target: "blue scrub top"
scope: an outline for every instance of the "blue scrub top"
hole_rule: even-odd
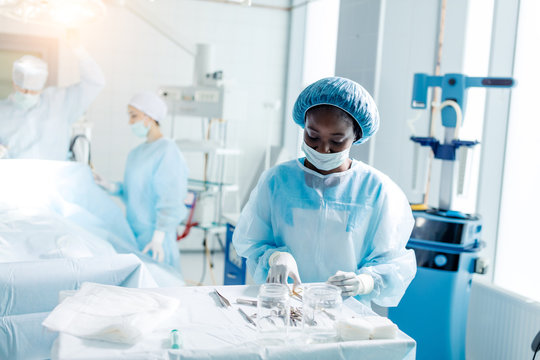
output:
[[[187,193],[188,169],[184,158],[175,143],[171,139],[161,138],[150,143],[146,142],[138,146],[129,153],[125,169],[124,182],[119,184],[119,193],[126,205],[127,219],[134,233],[140,250],[144,248],[151,240],[155,229],[165,232],[164,248],[165,252],[165,262],[179,270],[179,252],[176,243],[176,228],[187,215],[187,209],[184,203]]]
[[[374,290],[369,294],[362,296],[358,299],[368,304],[371,300],[382,306],[396,306],[416,273],[416,259],[413,251],[405,248],[414,223],[409,203],[400,188],[385,175],[370,166],[354,160],[349,170],[325,175],[320,174],[304,166],[304,158],[281,164],[265,172],[261,177],[242,213],[234,232],[233,243],[239,255],[247,258],[248,268],[257,284],[265,282],[269,268],[268,261],[271,254],[276,251],[291,252],[297,263],[302,282],[324,282],[338,271],[342,271],[369,274],[374,280]]]

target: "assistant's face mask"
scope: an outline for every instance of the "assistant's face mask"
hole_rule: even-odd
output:
[[[139,121],[131,125],[131,129],[134,135],[135,134],[137,136],[142,138],[146,137],[149,131],[149,128],[145,126],[143,121]]]
[[[39,102],[40,98],[40,94],[25,94],[18,91],[15,91],[15,92],[12,97],[13,101],[20,107],[24,109],[28,109],[34,106]]]
[[[302,144],[302,149],[306,156],[307,160],[319,170],[328,171],[336,168],[343,164],[349,157],[350,147],[343,151],[335,153],[320,153],[315,150],[308,145],[304,141]]]

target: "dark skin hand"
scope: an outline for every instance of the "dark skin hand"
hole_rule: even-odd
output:
[[[313,114],[307,113],[304,132],[304,140],[307,145],[320,153],[335,153],[343,151],[351,147],[355,139],[354,129],[352,124],[343,119],[338,113],[331,111],[326,111]],[[352,161],[349,157],[343,164],[336,168],[328,171],[324,171],[317,168],[306,159],[304,165],[308,168],[323,175],[345,171],[350,168]]]

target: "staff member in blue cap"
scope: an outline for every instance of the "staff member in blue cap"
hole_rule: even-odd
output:
[[[379,115],[374,100],[362,86],[348,79],[337,77],[320,79],[303,90],[296,101],[293,111],[293,120],[304,129],[304,141],[302,147],[306,157],[280,164],[263,174],[244,209],[234,233],[233,244],[240,255],[247,258],[248,269],[257,283],[268,282],[286,283],[290,276],[296,285],[301,282],[328,282],[340,287],[344,296],[355,296],[364,303],[372,301],[382,306],[396,306],[416,273],[416,263],[413,251],[405,248],[414,222],[408,201],[400,188],[381,172],[348,156],[352,145],[366,142],[379,129]]]

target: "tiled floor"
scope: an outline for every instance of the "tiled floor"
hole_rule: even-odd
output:
[[[202,251],[181,251],[181,267],[183,276],[187,286],[206,285],[206,286],[217,285],[223,285],[224,275],[224,252],[220,251],[217,251],[210,255],[211,262],[213,265],[212,271],[210,271],[209,261]],[[254,283],[251,277],[247,273],[246,280],[246,284],[253,284]]]
[[[181,254],[181,264],[182,274],[187,285],[197,285],[201,283],[204,285],[223,285],[224,273],[224,253],[220,251],[210,255],[209,259],[204,254],[202,251],[183,251]],[[211,272],[208,259],[213,265],[212,271]]]

